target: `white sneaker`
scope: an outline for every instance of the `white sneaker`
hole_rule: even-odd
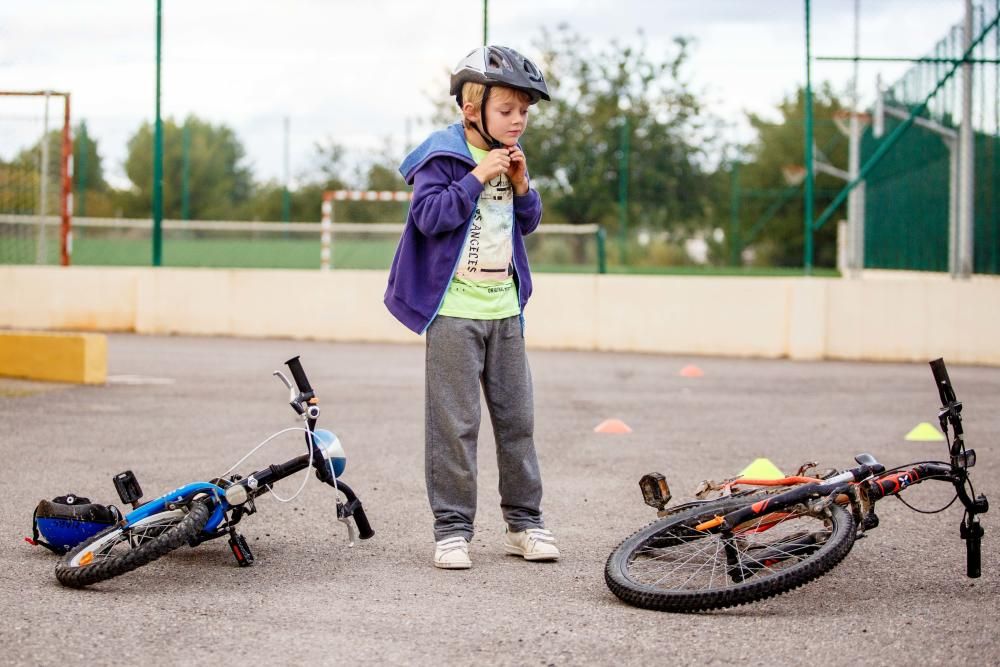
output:
[[[437,542],[434,558],[434,565],[439,568],[446,569],[469,569],[472,565],[468,551],[468,542],[463,536],[455,536]]]
[[[529,561],[551,561],[559,559],[560,553],[555,544],[555,538],[549,530],[541,528],[530,528],[520,532],[512,532],[507,528],[504,546],[506,553],[518,555]]]

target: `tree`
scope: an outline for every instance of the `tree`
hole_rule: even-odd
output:
[[[73,150],[74,182],[78,188],[100,192],[107,192],[109,187],[104,175],[103,161],[98,149],[97,141],[88,134],[85,122],[81,122],[73,131]]]
[[[748,114],[748,119],[757,134],[756,140],[745,149],[744,163],[739,169],[742,242],[751,244],[757,252],[760,263],[781,266],[802,266],[804,255],[804,210],[803,187],[790,185],[783,178],[783,167],[804,165],[804,131],[805,99],[804,90],[800,88],[778,105],[779,120],[770,121],[757,114]],[[819,149],[816,157],[842,169],[847,165],[847,141],[833,122],[834,113],[843,107],[829,84],[824,84],[815,91],[813,101],[815,146]],[[836,262],[836,226],[835,217],[814,233],[814,265],[832,267]],[[845,184],[842,180],[817,172],[815,179],[814,218],[819,216]],[[754,231],[755,238],[745,238]]]
[[[250,199],[253,186],[251,170],[244,164],[245,150],[233,130],[222,124],[216,126],[190,115],[181,126],[169,118],[163,124],[164,216],[168,218],[181,218],[185,142],[184,135],[185,126],[189,134],[187,162],[188,166],[189,210],[191,219],[232,219],[235,213]],[[134,185],[134,189],[124,200],[124,216],[129,217],[145,217],[151,214],[152,201],[153,149],[153,126],[145,122],[128,141],[125,169],[127,175]]]
[[[543,31],[540,62],[553,100],[533,108],[523,143],[537,187],[546,195],[546,210],[569,223],[600,223],[616,227],[620,190],[620,176],[627,167],[628,216],[633,225],[680,232],[702,225],[710,204],[708,180],[702,167],[714,141],[709,130],[712,122],[682,77],[691,45],[681,36],[673,40],[674,52],[658,60],[647,55],[644,41],[637,47],[612,44],[609,50],[594,52],[581,37],[561,26],[555,35]]]
[[[88,215],[110,215],[112,209],[110,188],[104,177],[103,162],[98,149],[97,142],[86,133],[85,124],[81,123],[73,131],[73,162],[74,214],[81,215],[81,208]],[[48,210],[50,214],[59,210],[58,199],[61,183],[62,130],[50,130],[45,137],[48,147]],[[12,161],[11,165],[27,174],[34,174],[33,180],[37,189],[37,174],[40,167],[42,140],[38,139],[35,144],[19,152]]]
[[[527,131],[522,138],[533,185],[542,195],[545,206],[544,222],[597,223],[613,231],[621,231],[622,199],[626,200],[629,263],[673,264],[690,261],[681,247],[683,239],[704,234],[714,212],[713,180],[706,168],[714,156],[716,119],[705,111],[683,76],[691,46],[686,38],[676,37],[669,52],[657,58],[648,54],[641,32],[638,47],[613,44],[595,52],[584,39],[561,25],[554,34],[544,30],[536,46],[540,56],[536,61],[543,72],[552,100],[531,107]],[[432,122],[436,124],[460,117],[451,98],[438,102]],[[573,249],[576,264],[585,261],[586,239],[579,237]],[[640,251],[633,231],[643,228],[648,244]],[[614,252],[613,258],[627,257]]]

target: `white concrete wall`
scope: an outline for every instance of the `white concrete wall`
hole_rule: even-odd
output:
[[[536,274],[534,295],[526,312],[529,344],[533,347],[707,355],[909,361],[943,356],[952,362],[1000,365],[1000,278],[978,276],[969,281],[954,281],[936,274],[867,273],[863,279],[765,278]],[[381,303],[387,273],[380,271],[320,271],[0,266],[0,328],[265,337],[289,337],[347,341],[417,342],[419,338],[394,321]]]

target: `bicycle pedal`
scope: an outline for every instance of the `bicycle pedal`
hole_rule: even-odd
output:
[[[248,567],[254,564],[254,557],[250,548],[245,538],[240,534],[234,532],[230,534],[229,543],[232,552],[240,567]]]
[[[120,498],[124,504],[131,504],[134,508],[138,507],[141,498],[143,494],[142,490],[134,474],[130,469],[114,476],[113,481]]]

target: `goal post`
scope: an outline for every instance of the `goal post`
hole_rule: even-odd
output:
[[[360,257],[370,253],[391,259],[395,245],[405,226],[399,222],[355,222],[341,221],[336,210],[335,202],[407,202],[412,200],[412,191],[336,190],[323,192],[321,224],[320,268],[325,271],[334,268],[334,248],[338,237],[343,245],[350,244],[350,250],[343,246],[338,252],[342,257],[349,253]],[[542,224],[524,240],[533,266],[543,271],[558,272],[606,272],[605,232],[598,224]]]
[[[22,201],[15,206],[22,210],[2,210],[10,207],[6,205],[4,193],[0,191],[0,213],[27,213],[36,217],[38,221],[37,239],[35,245],[35,263],[47,263],[46,230],[50,215],[48,210],[49,152],[48,102],[51,97],[63,97],[63,120],[60,143],[59,174],[58,181],[59,263],[64,266],[70,265],[72,253],[72,203],[73,143],[71,125],[71,93],[47,90],[35,91],[14,91],[0,90],[0,98],[45,98],[44,123],[40,143],[41,155],[38,173],[38,196],[33,205],[26,205]],[[0,180],[0,188],[7,189],[11,187],[13,167],[0,161],[4,171]],[[24,137],[29,147],[32,142],[32,137]],[[6,235],[8,230],[0,229],[0,235]],[[20,261],[24,258],[12,258]],[[8,261],[6,257],[0,260]]]
[[[328,270],[333,268],[333,261],[332,250],[336,201],[398,202],[406,202],[412,199],[412,191],[343,190],[324,191],[321,212],[321,257],[320,266],[321,270]],[[380,223],[340,223],[337,227],[344,231],[368,232],[373,231],[394,231],[399,225],[388,225]]]

